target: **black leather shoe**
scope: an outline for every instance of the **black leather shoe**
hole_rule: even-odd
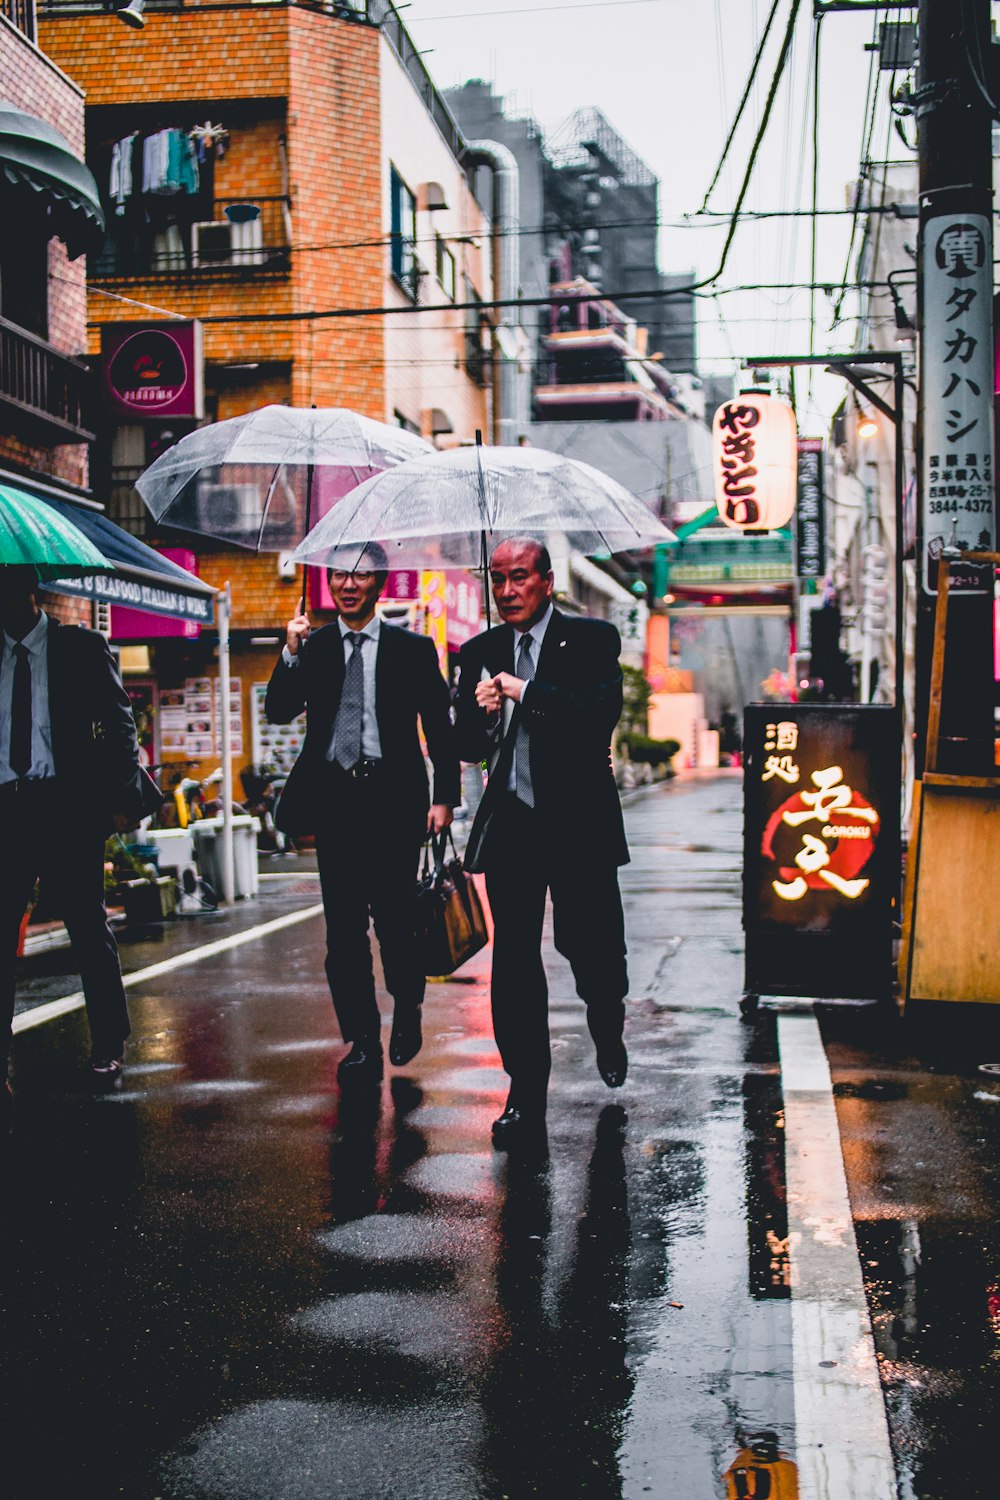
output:
[[[508,1100],[504,1112],[492,1125],[492,1135],[494,1146],[499,1150],[509,1150],[526,1146],[544,1146],[546,1139],[545,1108],[526,1108]]]
[[[339,1082],[343,1085],[379,1081],[382,1077],[384,1067],[380,1041],[355,1041],[350,1051],[340,1062],[337,1072]]]
[[[628,1054],[623,1041],[619,1039],[599,1048],[597,1052],[597,1066],[603,1080],[609,1088],[620,1088],[626,1080],[628,1068]]]
[[[391,1064],[397,1067],[406,1065],[419,1053],[422,1043],[421,1008],[418,1006],[394,1015],[389,1047],[389,1056]]]

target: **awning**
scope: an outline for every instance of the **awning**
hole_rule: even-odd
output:
[[[0,101],[0,184],[21,198],[38,204],[47,214],[52,232],[65,242],[70,257],[74,258],[102,243],[105,231],[105,220],[94,177],[63,135],[45,121],[16,109],[8,102]]]
[[[212,625],[217,590],[131,535],[101,513],[73,505],[45,494],[44,502],[70,519],[115,566],[116,571],[108,575],[90,575],[77,579],[60,579],[44,584],[47,589],[160,615]]]

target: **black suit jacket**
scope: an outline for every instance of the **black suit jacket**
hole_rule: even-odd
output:
[[[433,802],[454,805],[460,800],[460,767],[450,717],[450,696],[431,640],[382,622],[375,671],[377,719],[384,772],[382,794],[401,823],[401,830],[422,839],[430,803],[424,757],[416,725],[419,716],[434,772]],[[302,750],[290,774],[276,811],[277,826],[292,834],[314,832],[338,786],[325,756],[330,745],[344,678],[344,646],[337,622],[312,634],[300,648],[297,664],[289,666],[280,656],[272,674],[265,699],[265,713],[271,723],[288,723],[305,709],[308,724]],[[348,796],[353,783],[344,779],[343,792]]]
[[[109,824],[113,813],[121,813],[135,820],[159,810],[163,797],[140,764],[135,723],[131,706],[106,640],[97,632],[77,626],[63,626],[49,616],[47,640],[49,700],[55,773],[62,792],[68,793],[81,816]]]
[[[560,859],[625,864],[629,859],[619,797],[612,770],[610,740],[622,710],[622,675],[618,660],[621,647],[618,631],[609,622],[565,615],[555,609],[544,637],[534,678],[522,704],[516,706],[506,737],[475,702],[475,689],[485,670],[491,675],[514,671],[514,628],[504,624],[473,639],[461,649],[456,729],[460,756],[472,762],[492,759],[500,747],[468,844],[466,863],[472,869],[482,868],[488,849],[489,828],[500,795],[506,789],[517,723],[522,720],[529,734],[531,777],[540,832]]]

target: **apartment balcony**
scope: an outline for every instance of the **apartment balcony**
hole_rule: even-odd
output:
[[[244,196],[237,198],[215,198],[207,213],[204,203],[186,214],[181,204],[171,221],[159,225],[127,216],[109,218],[108,237],[102,250],[89,261],[91,281],[156,280],[196,282],[208,279],[244,280],[287,276],[291,266],[291,224],[290,201],[286,196]]]
[[[618,381],[599,381],[576,384],[557,384],[535,387],[534,398],[540,420],[590,420],[600,418],[621,421],[640,420],[666,420],[675,414],[667,400],[657,392],[646,390],[632,380]]]
[[[94,385],[92,372],[85,364],[64,354],[42,339],[0,317],[0,412],[10,431],[30,442],[38,442],[45,446],[93,441],[95,434],[93,429]]]
[[[34,0],[0,0],[0,13],[15,27],[33,43],[36,39],[35,6]]]

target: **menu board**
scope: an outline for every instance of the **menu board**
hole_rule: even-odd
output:
[[[196,677],[185,680],[183,686],[160,690],[158,707],[161,752],[165,759],[182,758],[189,760],[202,760],[221,756],[221,699],[218,679]],[[242,706],[241,679],[232,677],[230,685],[231,754],[242,757],[244,740]]]
[[[301,715],[289,724],[279,725],[269,723],[264,712],[264,704],[267,688],[267,682],[252,683],[251,698],[251,726],[253,759],[255,763],[269,765],[287,774],[296,760],[305,737],[305,716]]]

